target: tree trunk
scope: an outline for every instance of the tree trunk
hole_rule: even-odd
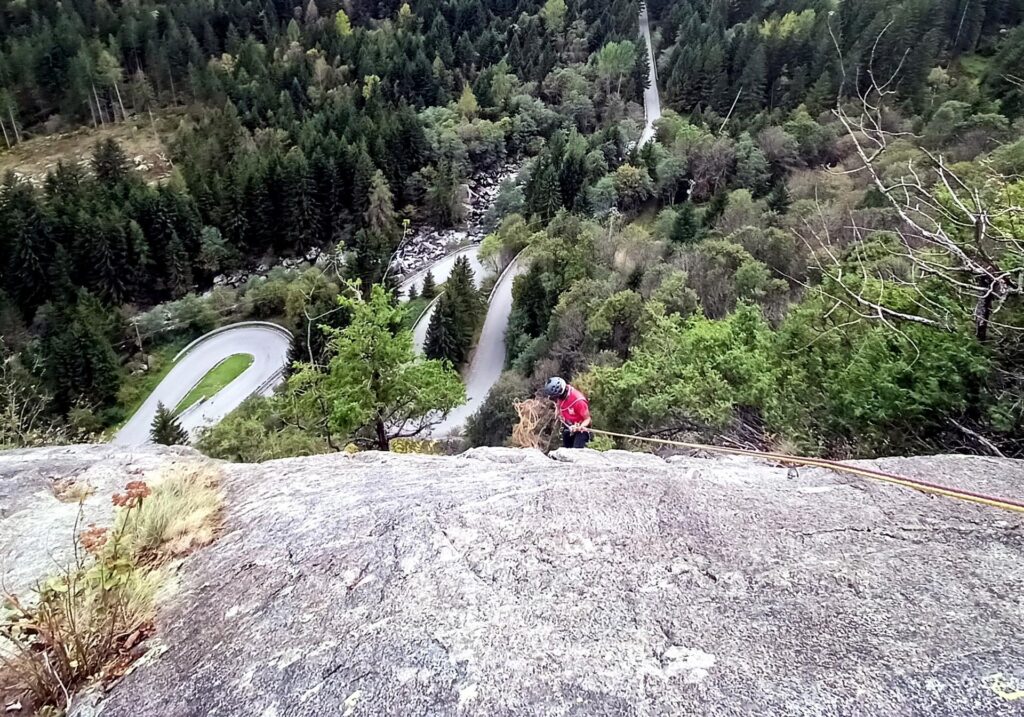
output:
[[[117,99],[122,115],[122,120],[127,120],[127,116],[122,98],[120,94],[118,85],[116,81],[114,83],[114,88]]]
[[[2,120],[0,120],[0,131],[2,131],[7,149],[11,148],[10,142],[6,128]]]
[[[992,309],[994,301],[994,292],[990,291],[979,298],[974,311],[974,318],[976,337],[979,342],[984,343],[987,341]]]
[[[105,127],[105,123],[106,124],[102,106],[101,105],[96,88],[94,82],[92,85],[92,90],[96,105],[97,111],[99,115],[101,124]]]
[[[178,98],[177,100],[176,90],[172,73],[169,68],[168,72],[170,83],[172,95],[172,100],[175,106],[178,104]]]
[[[975,306],[974,317],[976,336],[979,342],[985,343],[988,337],[988,331],[995,295],[995,287],[988,276],[980,276],[976,279],[980,289],[984,292]],[[980,217],[975,220],[974,231],[974,239],[977,250],[982,251],[982,245],[984,237],[984,219]]]
[[[92,99],[87,95],[87,104],[90,110],[90,114],[94,128],[98,127],[97,126],[97,118],[96,111],[93,105]]]
[[[389,451],[390,447],[390,440],[387,435],[386,429],[383,421],[379,417],[376,421],[376,429],[378,449],[382,451]]]
[[[11,123],[13,132],[15,136],[15,142],[21,142],[20,132],[13,114],[13,109],[8,105],[8,113]]]

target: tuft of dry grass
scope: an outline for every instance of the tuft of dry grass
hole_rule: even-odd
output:
[[[161,565],[170,558],[184,555],[213,541],[217,532],[223,503],[219,470],[209,462],[184,461],[167,464],[146,481],[134,480],[111,499],[116,508],[113,528],[75,526],[75,562],[39,585],[27,601],[8,593],[0,606],[0,669],[4,682],[15,681],[39,710],[66,708],[75,689],[96,678],[107,680],[120,676],[142,653],[140,643],[151,633],[157,594],[166,577]]]
[[[219,484],[220,472],[212,463],[184,461],[169,464],[161,468],[156,475],[146,478],[152,492],[129,522],[127,514],[119,515],[114,527],[115,531],[123,529],[126,543],[132,553],[141,559],[183,556],[214,541],[219,526],[223,497]]]
[[[60,502],[67,503],[80,503],[90,496],[95,492],[95,488],[87,482],[78,480],[74,478],[55,479],[53,486],[54,495]]]

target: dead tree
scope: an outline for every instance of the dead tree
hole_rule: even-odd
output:
[[[851,165],[840,171],[863,176],[893,212],[897,221],[885,231],[897,237],[885,258],[899,267],[890,271],[868,261],[865,241],[876,229],[864,228],[850,212],[852,244],[840,253],[823,212],[799,231],[825,280],[815,289],[834,305],[827,315],[842,307],[853,321],[877,321],[914,344],[905,330],[909,325],[922,325],[946,332],[963,332],[966,325],[980,344],[1007,346],[1024,342],[1024,326],[1013,320],[1024,296],[1024,194],[1018,177],[1007,177],[982,162],[980,173],[960,174],[940,152],[924,148],[897,173],[881,161],[893,146],[913,137],[892,121],[902,61],[889,76],[881,77],[875,72],[875,55],[886,26],[876,40],[864,69],[848,73],[837,38],[831,34],[839,55],[842,81],[833,113],[853,148]],[[990,380],[970,379],[964,424],[950,416],[950,428],[984,451],[998,456],[1000,448],[975,429],[984,429],[983,392],[1019,406],[1024,374],[1011,363],[994,367]]]
[[[1001,309],[1024,296],[1024,210],[1011,193],[1012,180],[989,168],[983,181],[965,179],[954,170],[940,153],[921,148],[923,162],[908,161],[905,174],[893,180],[884,175],[878,164],[895,140],[908,135],[889,126],[886,114],[895,96],[900,66],[887,78],[878,78],[874,71],[874,51],[888,27],[877,37],[864,77],[855,76],[851,84],[843,67],[843,80],[834,114],[852,143],[857,164],[850,172],[863,173],[900,219],[894,230],[902,247],[899,255],[911,269],[908,279],[887,278],[917,293],[918,311],[897,310],[884,302],[884,292],[866,292],[855,282],[844,281],[843,269],[820,235],[816,237],[823,269],[843,294],[839,298],[865,317],[894,321],[909,321],[952,331],[969,315],[977,340],[987,342],[993,325],[1016,330],[1024,328],[1000,323]],[[964,311],[952,316],[949,309],[924,293],[922,279],[936,279],[944,285]],[[860,278],[870,278],[865,269]]]

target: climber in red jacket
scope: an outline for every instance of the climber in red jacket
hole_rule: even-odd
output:
[[[562,432],[563,448],[583,448],[590,441],[591,433],[586,429],[591,426],[592,420],[590,415],[588,399],[577,389],[571,386],[563,379],[559,377],[551,377],[544,388],[545,395],[555,401],[563,428]]]

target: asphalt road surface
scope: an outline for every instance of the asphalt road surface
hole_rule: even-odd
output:
[[[496,383],[504,368],[506,353],[506,333],[513,303],[512,288],[514,280],[524,269],[519,260],[515,260],[501,276],[493,291],[477,347],[463,376],[467,394],[467,403],[457,408],[440,424],[433,429],[432,436],[443,437],[461,432],[467,418],[479,409],[491,388]]]
[[[650,33],[648,15],[646,5],[642,5],[639,16],[640,33],[645,40],[649,59],[650,72],[649,77],[649,86],[644,93],[645,126],[639,141],[639,146],[643,146],[653,138],[655,133],[654,122],[661,117],[660,95],[658,91],[656,65]]]
[[[247,354],[253,357],[253,363],[241,374],[215,395],[195,404],[179,418],[182,427],[192,435],[201,427],[218,422],[250,396],[259,391],[269,394],[287,361],[291,338],[285,330],[260,324],[245,323],[229,327],[200,340],[184,354],[138,410],[112,440],[113,444],[140,445],[150,442],[150,429],[159,402],[173,409],[208,372],[223,360],[235,354]]]
[[[462,256],[468,257],[478,284],[485,271],[478,258],[479,245],[473,245],[454,252],[436,262],[428,267],[417,272],[405,280],[399,287],[400,296],[403,300],[407,299],[409,288],[415,286],[418,295],[422,290],[422,282],[428,270],[432,273],[436,284],[439,285],[446,281],[452,270],[457,259]]]
[[[480,262],[478,256],[479,246],[475,245],[459,252],[452,257],[443,259],[434,265],[439,272],[434,274],[437,281],[447,280],[458,256],[468,256],[474,275],[475,284],[479,288],[486,274],[486,270]],[[415,349],[419,352],[423,352],[430,321],[436,307],[436,301],[433,301],[426,309],[415,325],[413,331]],[[426,272],[424,271],[418,277],[414,276],[401,285],[403,298],[407,296],[407,287],[418,280],[417,292],[422,288],[422,279]],[[443,279],[438,278],[443,272]]]

